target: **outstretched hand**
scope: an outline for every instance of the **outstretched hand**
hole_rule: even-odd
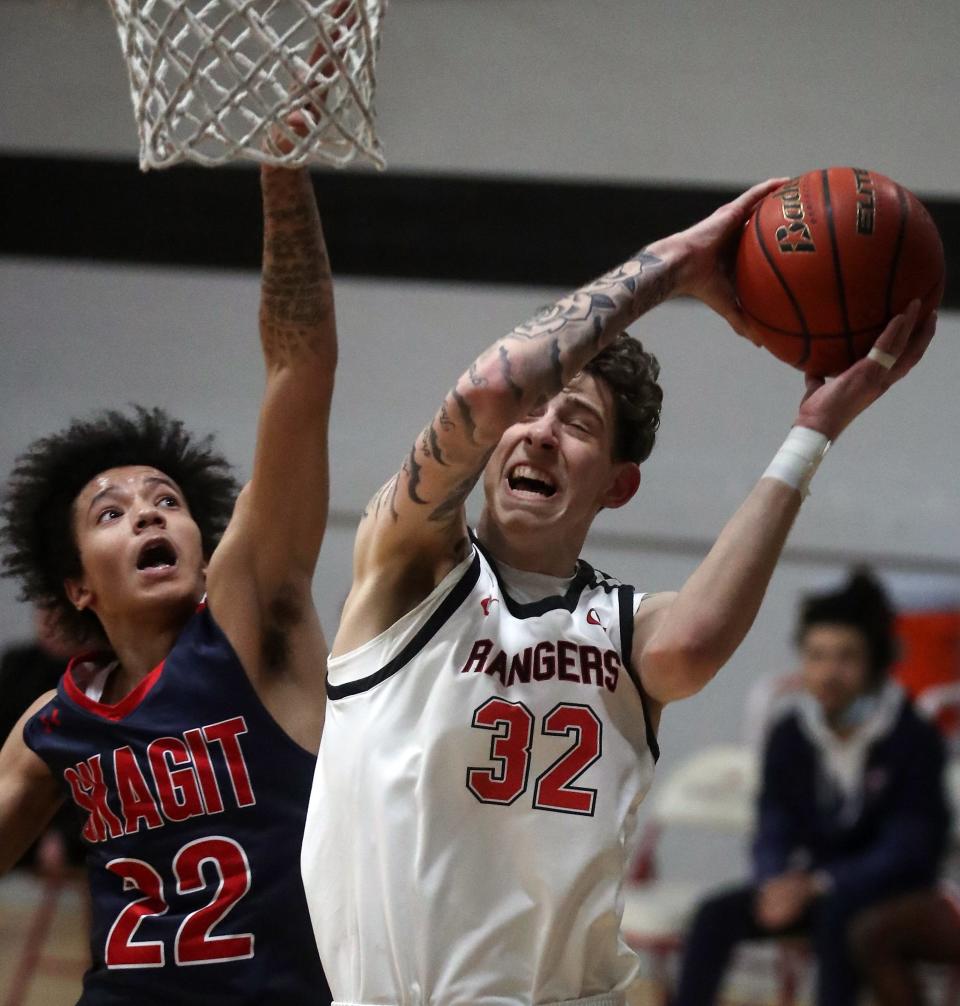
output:
[[[310,99],[303,109],[292,112],[284,121],[285,129],[278,126],[273,128],[272,141],[281,154],[287,154],[296,146],[290,132],[302,137],[308,135],[309,131],[322,116],[321,107],[324,103],[329,85],[337,77],[338,66],[336,56],[341,55],[347,44],[347,35],[358,22],[357,10],[351,9],[342,23],[334,25],[328,33],[335,57],[330,51],[324,39],[318,40],[309,58],[310,74],[302,83],[309,85]],[[329,13],[335,19],[340,18],[350,8],[349,0],[340,0]]]
[[[671,295],[692,296],[702,301],[727,320],[737,333],[746,336],[748,332],[746,319],[738,305],[733,283],[733,265],[740,234],[744,225],[760,201],[788,180],[784,177],[769,179],[754,186],[692,227],[663,240],[662,244],[671,246],[678,258],[677,280]],[[661,241],[647,249],[655,254]]]
[[[909,372],[921,359],[935,333],[937,316],[935,311],[918,324],[920,300],[913,300],[904,313],[894,317],[875,342],[872,354],[856,362],[832,380],[808,376],[806,380],[806,390],[795,424],[816,430],[833,440],[862,412]]]

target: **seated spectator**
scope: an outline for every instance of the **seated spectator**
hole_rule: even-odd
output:
[[[810,596],[802,606],[797,635],[804,692],[771,729],[765,748],[751,883],[710,898],[697,911],[685,943],[676,1006],[708,1006],[715,1001],[732,952],[740,941],[796,934],[808,935],[818,962],[817,1006],[854,1006],[859,982],[849,946],[849,928],[865,909],[911,891],[930,890],[935,883],[948,838],[949,816],[943,790],[944,748],[936,728],[916,713],[902,689],[886,677],[894,656],[893,613],[875,578],[861,571],[839,592]]]
[[[926,1002],[915,966],[922,962],[960,966],[960,903],[957,892],[947,887],[939,889],[918,891],[879,904],[860,913],[852,929],[851,943],[855,961],[878,1006],[922,1006]]]

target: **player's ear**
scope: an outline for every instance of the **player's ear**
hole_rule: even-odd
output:
[[[601,505],[606,508],[615,509],[621,507],[631,500],[637,491],[641,481],[641,474],[639,465],[634,462],[627,461],[616,463],[610,484],[601,501]]]
[[[93,593],[86,585],[82,577],[80,578],[68,578],[64,579],[63,584],[64,590],[69,601],[74,606],[76,610],[81,611],[87,609],[91,604],[93,600]]]

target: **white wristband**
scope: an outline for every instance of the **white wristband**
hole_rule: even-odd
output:
[[[777,479],[785,483],[805,497],[809,494],[809,484],[823,457],[832,444],[824,434],[807,428],[797,426],[792,428],[786,439],[762,476]]]

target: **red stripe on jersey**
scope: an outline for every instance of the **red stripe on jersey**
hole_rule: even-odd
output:
[[[71,661],[64,676],[64,689],[69,698],[84,709],[100,717],[113,722],[120,721],[136,709],[159,679],[164,665],[163,660],[131,691],[117,703],[111,705],[94,700],[87,696],[75,680],[74,673],[75,667],[84,662],[85,658],[81,656]]]

